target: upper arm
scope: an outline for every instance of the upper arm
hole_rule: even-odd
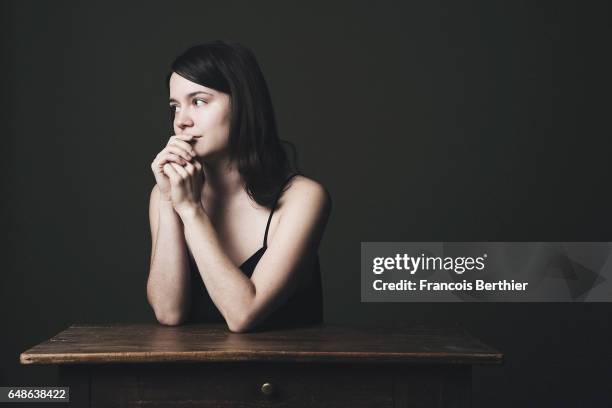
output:
[[[255,289],[255,300],[251,311],[250,322],[254,323],[264,318],[283,303],[291,294],[297,285],[300,272],[309,270],[317,255],[317,250],[331,211],[331,198],[323,186],[311,179],[301,178],[292,182],[291,187],[283,194],[282,213],[272,241],[268,243],[268,247],[256,267],[251,279]]]

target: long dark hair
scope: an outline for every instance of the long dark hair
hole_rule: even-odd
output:
[[[222,41],[212,41],[189,48],[175,59],[171,66],[171,71],[167,78],[167,85],[173,72],[195,83],[229,94],[231,99],[231,113],[229,141],[229,150],[230,160],[235,161],[239,172],[245,184],[244,188],[255,202],[266,207],[271,207],[283,183],[290,174],[298,172],[297,154],[293,144],[279,138],[275,116],[267,84],[253,52],[241,44]],[[291,161],[283,144],[289,148],[292,154]],[[174,110],[170,109],[171,124],[174,120]]]

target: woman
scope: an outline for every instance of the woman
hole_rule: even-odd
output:
[[[152,240],[150,271],[147,286],[147,297],[159,322],[166,325],[176,325],[186,322],[225,322],[232,332],[245,332],[257,328],[322,322],[321,283],[317,250],[331,210],[331,201],[327,192],[319,183],[295,172],[279,139],[267,85],[252,52],[239,44],[215,41],[190,48],[174,61],[168,81],[174,135],[150,165],[157,181],[151,193],[149,210]]]

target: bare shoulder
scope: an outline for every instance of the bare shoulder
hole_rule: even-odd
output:
[[[326,212],[330,211],[332,202],[331,197],[328,191],[321,183],[305,176],[299,175],[292,178],[279,200],[279,207],[285,209],[291,209],[290,212],[299,211],[306,211],[311,210]]]
[[[320,241],[331,213],[332,205],[331,197],[327,189],[319,182],[304,176],[299,175],[292,178],[279,199],[277,206],[278,218],[274,226],[273,241],[287,244],[293,247],[300,242],[304,245],[312,245],[316,249]]]

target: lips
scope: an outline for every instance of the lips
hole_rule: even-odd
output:
[[[199,139],[203,137],[202,135],[193,135],[186,133],[183,134],[186,136],[190,136],[194,137],[192,139],[187,142],[190,143],[196,143],[198,140]]]

